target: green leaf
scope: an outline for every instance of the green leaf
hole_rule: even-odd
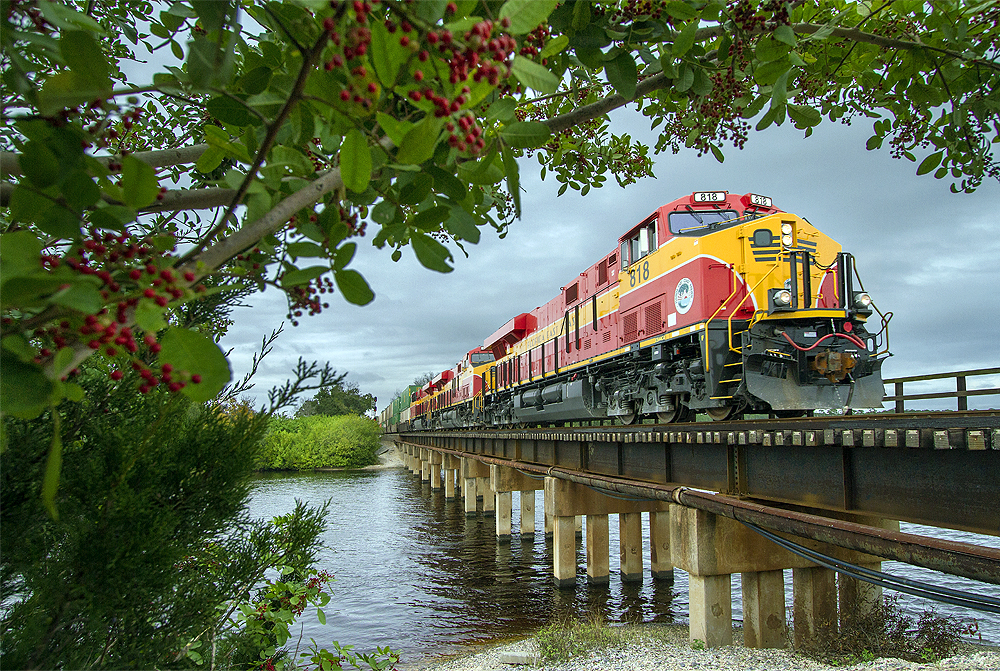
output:
[[[401,45],[398,35],[389,33],[383,22],[378,21],[371,23],[371,48],[369,52],[369,56],[376,75],[384,87],[391,87],[395,85],[399,70],[406,62],[411,53],[409,49]]]
[[[545,144],[551,135],[549,127],[545,123],[534,121],[524,121],[510,124],[501,131],[501,137],[510,145],[517,148],[530,148],[539,147]]]
[[[460,179],[472,184],[483,185],[496,183],[503,179],[505,174],[503,169],[495,164],[496,153],[494,152],[479,161],[470,161],[464,162],[458,165],[458,172]]]
[[[164,315],[165,309],[159,307],[153,300],[141,300],[135,308],[135,318],[138,326],[148,333],[155,333],[167,327],[167,324]]]
[[[341,158],[340,163],[341,176],[347,188],[357,193],[361,193],[366,190],[371,179],[372,163],[370,151],[364,134],[359,129],[351,129],[345,137],[341,146],[340,154]]]
[[[122,158],[122,186],[125,204],[132,208],[137,210],[149,205],[155,201],[160,189],[154,169],[149,165],[131,155]]]
[[[377,112],[376,117],[378,124],[385,132],[393,142],[397,146],[401,145],[406,133],[413,127],[414,123],[401,119],[397,119],[382,112]]]
[[[436,192],[441,193],[456,201],[462,201],[466,196],[468,192],[465,184],[451,173],[437,166],[429,166],[426,172],[433,178],[433,187]]]
[[[205,138],[207,143],[212,146],[223,150],[226,155],[248,164],[253,161],[244,145],[240,143],[231,141],[226,131],[214,125],[209,124],[204,127]]]
[[[672,53],[674,57],[681,57],[689,51],[695,43],[697,31],[699,27],[699,21],[692,21],[681,30],[675,37],[672,49]]]
[[[487,111],[487,120],[491,122],[498,121],[504,123],[508,123],[516,118],[515,114],[517,105],[517,101],[512,97],[506,96],[492,103]]]
[[[107,33],[97,21],[85,14],[75,10],[58,2],[50,2],[46,0],[39,0],[37,5],[46,21],[56,27],[65,30],[83,29],[103,35]]]
[[[536,91],[543,93],[554,93],[559,85],[559,78],[545,67],[521,55],[516,55],[512,64],[512,74],[524,85]]]
[[[326,266],[313,266],[305,268],[292,270],[285,273],[280,279],[281,287],[289,287],[304,284],[323,275],[331,269]]]
[[[923,175],[928,173],[935,169],[940,164],[944,154],[943,150],[928,155],[919,165],[916,172],[917,175]]]
[[[548,58],[565,50],[569,44],[569,37],[566,35],[559,35],[559,36],[547,42],[539,54],[539,58]]]
[[[687,3],[677,0],[673,0],[666,3],[664,8],[667,14],[671,17],[682,21],[692,19],[698,16],[698,12]]]
[[[719,163],[724,163],[725,158],[723,153],[720,148],[713,144],[709,146],[713,155]]]
[[[784,43],[793,47],[796,45],[796,37],[794,31],[790,25],[782,24],[776,28],[773,34],[775,39],[780,42]]]
[[[136,220],[136,211],[127,207],[116,205],[105,205],[96,209],[89,213],[90,222],[99,228],[115,230],[122,230],[129,223]]]
[[[229,0],[191,0],[190,4],[198,15],[200,21],[204,29],[209,32],[215,31],[222,28],[231,9]]]
[[[64,206],[57,205],[45,211],[37,223],[38,227],[47,233],[56,237],[69,239],[77,237],[80,233],[81,220],[76,213]]]
[[[510,25],[507,30],[512,34],[517,35],[529,33],[545,21],[558,4],[558,0],[508,0],[500,10],[498,18],[501,22],[505,18],[510,20]]]
[[[243,74],[237,82],[237,87],[244,93],[250,95],[256,95],[266,90],[274,71],[269,67],[265,65],[261,65]]]
[[[794,42],[794,36],[791,45],[783,41],[779,41],[770,35],[766,35],[759,40],[755,50],[755,54],[758,60],[764,63],[782,59],[790,53]]]
[[[256,117],[250,112],[245,104],[235,99],[225,96],[216,96],[208,101],[206,105],[208,112],[214,117],[224,123],[241,127],[250,125]]]
[[[426,117],[408,131],[403,139],[396,156],[396,162],[402,164],[412,164],[419,165],[430,159],[433,155],[444,120],[432,117]]]
[[[221,48],[216,42],[202,37],[188,43],[187,72],[192,85],[196,89],[203,89],[213,86],[223,87],[227,84],[233,67],[233,53],[227,49],[228,45],[224,43]]]
[[[226,157],[226,152],[217,146],[209,146],[201,155],[197,160],[195,164],[196,169],[203,174],[207,174],[212,172],[218,168]]]
[[[84,170],[76,169],[71,172],[62,184],[62,191],[67,204],[75,210],[83,210],[90,207],[99,201],[101,196],[99,188],[92,177]]]
[[[807,105],[800,105],[788,103],[787,108],[788,115],[799,129],[818,125],[822,120],[822,116],[820,112],[812,107]]]
[[[614,59],[605,63],[605,71],[608,81],[618,94],[627,100],[631,100],[635,95],[638,73],[637,65],[630,52],[624,51]]]
[[[176,372],[188,371],[201,376],[201,383],[188,383],[181,391],[194,402],[201,403],[211,400],[228,384],[231,378],[231,372],[228,361],[219,346],[207,335],[182,328],[169,328],[159,341],[162,347],[158,357],[161,362],[172,364]]]
[[[18,158],[18,162],[24,175],[37,187],[44,188],[53,184],[58,178],[60,170],[60,163],[55,154],[46,146],[39,142],[29,141]]]
[[[326,616],[323,610],[317,607],[317,619],[321,625],[326,625]]]
[[[306,155],[294,148],[283,145],[278,145],[272,149],[268,163],[269,166],[283,166],[289,169],[292,174],[301,177],[307,177],[315,172],[315,167]]]
[[[30,419],[40,414],[48,405],[54,386],[37,365],[23,362],[4,347],[0,352],[0,365],[4,371],[0,377],[0,412],[24,419]]]
[[[421,211],[412,216],[407,223],[411,226],[426,231],[433,231],[438,230],[439,226],[447,219],[451,212],[449,206],[439,205]]]
[[[447,230],[456,237],[470,242],[476,244],[480,239],[480,231],[476,224],[476,218],[458,204],[452,204],[450,210],[450,215],[445,223]]]
[[[433,180],[432,175],[422,172],[415,175],[401,188],[398,200],[402,204],[415,204],[421,202],[430,192],[433,187]]]
[[[104,302],[99,289],[93,283],[80,281],[72,284],[68,287],[59,291],[50,298],[51,303],[94,315],[102,309]]]
[[[786,58],[781,60],[765,63],[754,70],[754,80],[758,83],[765,86],[774,84],[782,74],[787,73],[792,66],[790,60]]]
[[[367,282],[361,274],[354,270],[348,269],[341,269],[334,272],[334,278],[338,288],[348,302],[357,305],[366,305],[374,299],[374,294]]]
[[[454,269],[446,263],[453,258],[450,251],[438,241],[421,232],[414,232],[411,237],[411,244],[418,259],[422,265],[429,269],[444,273],[450,272]]]
[[[347,243],[336,249],[333,260],[333,266],[334,270],[342,270],[348,265],[355,255],[357,247],[356,243]]]
[[[326,250],[321,246],[312,242],[295,242],[287,244],[286,248],[289,254],[295,258],[304,257],[326,257]]]
[[[681,67],[679,76],[675,82],[675,90],[682,93],[689,90],[693,84],[695,79],[694,69],[689,63],[684,63]]]
[[[64,31],[60,40],[60,50],[64,60],[70,68],[77,86],[84,89],[111,91],[111,85],[108,61],[97,42],[90,33],[80,30]]]
[[[39,257],[44,246],[35,234],[28,230],[21,230],[0,235],[0,270],[4,281],[12,277],[32,274],[40,270]]]

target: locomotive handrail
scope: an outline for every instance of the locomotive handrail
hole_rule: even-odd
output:
[[[967,400],[969,396],[993,395],[1000,395],[1000,388],[993,388],[968,390],[966,386],[966,377],[981,375],[995,375],[1000,374],[1000,368],[986,368],[980,369],[901,377],[883,380],[884,384],[893,384],[895,395],[884,397],[883,401],[895,401],[894,413],[905,413],[905,400],[922,400],[946,398],[956,398],[958,411],[968,410]],[[956,382],[956,390],[951,392],[938,392],[915,394],[904,394],[904,383],[911,382],[924,381],[955,378]]]

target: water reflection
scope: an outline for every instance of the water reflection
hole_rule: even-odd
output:
[[[403,469],[372,472],[266,475],[257,481],[250,512],[261,518],[288,512],[297,498],[312,502],[333,501],[320,564],[335,575],[325,627],[305,617],[304,641],[314,638],[322,645],[334,639],[363,651],[385,644],[403,651],[404,668],[463,645],[527,633],[554,619],[585,619],[596,615],[613,622],[664,622],[687,620],[687,574],[677,570],[675,585],[650,579],[648,529],[644,528],[644,581],[623,583],[618,576],[618,516],[610,516],[611,584],[598,587],[587,585],[583,539],[577,536],[578,583],[575,588],[556,589],[551,580],[552,546],[542,533],[541,492],[536,495],[536,532],[533,539],[520,537],[517,526],[520,499],[514,494],[514,535],[509,543],[497,543],[493,517],[466,517],[461,499],[449,501]],[[882,570],[967,590],[970,582],[887,562]],[[949,609],[942,605],[937,610],[966,618],[979,616],[984,639],[1000,642],[1000,617]],[[733,578],[733,618],[741,618],[739,575]],[[971,582],[974,590],[1000,597],[1000,587]],[[908,597],[900,602],[918,612],[930,603]],[[786,604],[791,606],[791,575],[786,576]],[[950,531],[936,533],[958,540]],[[981,542],[996,544],[1000,539],[988,538]],[[927,528],[908,529],[927,534]]]

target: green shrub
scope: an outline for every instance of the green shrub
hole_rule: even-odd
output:
[[[334,417],[316,415],[302,418],[272,420],[262,452],[257,461],[257,469],[262,470],[302,470],[318,468],[357,468],[376,463],[380,444],[381,428],[374,420],[366,417],[346,415]]]

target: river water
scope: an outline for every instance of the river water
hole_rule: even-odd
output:
[[[387,645],[402,652],[401,669],[410,668],[470,644],[528,633],[557,618],[586,618],[596,614],[612,622],[687,622],[687,574],[677,568],[674,586],[650,579],[647,525],[643,515],[645,571],[642,584],[619,581],[617,516],[611,515],[611,583],[602,587],[588,587],[583,542],[578,542],[578,586],[558,589],[551,582],[552,548],[542,532],[542,494],[537,491],[535,540],[522,542],[518,532],[519,494],[514,494],[514,534],[510,543],[497,543],[493,517],[466,518],[461,500],[445,501],[443,492],[435,492],[404,468],[386,470],[262,475],[256,482],[249,508],[255,517],[269,518],[292,510],[295,499],[316,503],[332,499],[319,566],[335,574],[325,626],[312,617],[302,616],[304,649],[312,637],[322,646],[334,640],[363,652]],[[929,608],[968,621],[975,620],[983,642],[1000,645],[1000,615],[971,611],[902,594],[898,603],[912,615]],[[1000,598],[1000,586],[975,582],[887,561],[883,572]],[[903,524],[905,531],[1000,547],[1000,538]],[[739,575],[733,576],[733,618],[741,619]],[[786,571],[786,605],[791,606],[791,577]]]

